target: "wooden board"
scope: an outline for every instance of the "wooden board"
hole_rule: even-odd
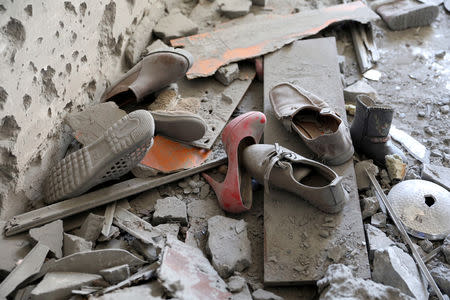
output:
[[[322,278],[329,264],[340,263],[355,267],[357,276],[370,279],[370,271],[353,164],[352,159],[344,164],[333,168],[339,174],[344,177],[344,187],[350,194],[349,200],[341,213],[335,215],[323,213],[300,198],[290,194],[272,189],[270,195],[264,195],[264,227],[265,233],[264,248],[264,280],[267,285],[311,284]],[[287,132],[275,117],[268,96],[270,89],[280,82],[286,81],[296,84],[326,100],[340,115],[345,117],[343,90],[340,78],[335,37],[298,41],[274,53],[266,55],[264,59],[264,112],[267,118],[267,123],[264,135],[264,143],[270,144],[275,142],[298,153],[311,158],[311,153],[296,134]]]

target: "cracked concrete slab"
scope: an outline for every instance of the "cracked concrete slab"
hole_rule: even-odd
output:
[[[67,256],[75,253],[82,252],[91,251],[93,246],[92,242],[86,240],[78,236],[73,235],[64,233],[63,244],[64,256]]]
[[[37,242],[41,243],[49,247],[50,251],[54,254],[56,258],[62,258],[63,234],[63,224],[62,220],[58,220],[40,227],[30,229],[29,233],[32,239]]]
[[[394,246],[395,242],[388,237],[387,237],[385,233],[379,229],[369,224],[365,224],[365,227],[367,236],[369,253],[369,257],[372,259],[374,255],[375,251],[380,250],[386,248],[390,246]]]
[[[155,211],[153,215],[153,220],[152,218],[154,224],[158,224],[172,222],[178,222],[182,224],[187,224],[187,215],[186,204],[182,201],[175,197],[165,197],[167,198],[158,199],[155,207]]]
[[[76,235],[81,237],[88,241],[95,242],[100,236],[105,218],[106,217],[90,213],[85,220],[80,229],[76,231]]]
[[[195,34],[198,32],[198,26],[191,20],[179,12],[174,12],[165,17],[161,18],[153,29],[154,34],[165,42],[167,42],[173,39]]]

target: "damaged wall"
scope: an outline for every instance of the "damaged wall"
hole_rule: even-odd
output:
[[[0,3],[0,108],[0,218],[6,218],[22,211],[39,200],[41,185],[51,164],[62,157],[66,147],[70,140],[60,122],[68,112],[80,110],[85,106],[98,101],[105,88],[133,63],[150,40],[153,27],[159,18],[164,15],[165,6],[163,0],[121,1],[58,1],[54,3],[32,0],[25,1],[13,0]]]

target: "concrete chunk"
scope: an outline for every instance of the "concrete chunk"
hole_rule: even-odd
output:
[[[207,251],[211,256],[212,263],[214,267],[218,272],[221,277],[228,277],[235,271],[242,271],[250,265],[252,261],[251,256],[251,250],[250,241],[247,235],[247,225],[245,221],[241,220],[240,221],[221,216],[214,216],[208,220],[208,232]]]
[[[99,297],[89,297],[89,299],[94,300],[138,300],[142,299],[149,300],[163,300],[164,291],[161,285],[158,281],[153,281],[146,284],[119,289],[109,293],[103,295]]]
[[[386,226],[386,222],[387,216],[382,212],[381,212],[374,214],[371,218],[371,224],[376,227],[381,228],[387,227]]]
[[[159,224],[169,222],[179,222],[182,224],[187,224],[187,215],[186,206],[184,202],[175,197],[167,197],[162,199],[158,199],[155,207],[155,211],[153,217],[153,223]]]
[[[444,264],[438,264],[440,265],[434,267],[429,271],[436,282],[436,283],[441,290],[444,294],[450,295],[450,265]]]
[[[395,242],[388,238],[384,232],[377,228],[369,224],[366,224],[365,226],[367,237],[367,238],[369,245],[369,257],[372,259],[376,250],[379,250],[395,245]]]
[[[349,86],[344,89],[344,95],[345,103],[348,104],[356,104],[356,97],[361,94],[364,95],[368,96],[375,100],[376,100],[377,96],[377,91],[373,88],[363,80],[360,80]]]
[[[432,165],[428,164],[424,164],[422,169],[421,178],[425,180],[431,181],[442,186],[448,190],[450,190],[450,168],[439,166]]]
[[[378,199],[375,197],[367,197],[362,199],[363,206],[362,217],[364,219],[373,215],[380,209],[380,205]]]
[[[39,242],[49,247],[50,251],[54,254],[56,258],[62,258],[63,234],[63,222],[60,220],[58,220],[53,222],[37,228],[30,229],[29,233],[31,237],[34,241]]]
[[[372,279],[377,282],[395,287],[399,289],[404,293],[413,297],[419,300],[424,300],[428,299],[428,295],[427,286],[423,280],[415,263],[411,256],[399,248],[394,246],[392,246],[387,248],[375,251],[374,257]]]
[[[92,249],[92,242],[86,240],[80,237],[73,235],[64,233],[64,256],[67,256],[76,253],[80,252],[91,251]]]
[[[139,215],[148,215],[152,212],[154,211],[156,203],[157,200],[161,198],[161,197],[157,189],[152,189],[152,190],[144,192],[134,199],[129,202],[134,212]]]
[[[215,76],[216,79],[223,84],[227,86],[231,84],[233,81],[239,77],[239,67],[237,63],[233,63],[226,66],[221,67],[216,71]]]
[[[128,264],[118,266],[109,268],[99,271],[100,275],[102,275],[105,280],[112,284],[115,284],[120,282],[130,277],[130,270]]]
[[[442,247],[442,253],[443,253],[448,264],[450,264],[450,235],[448,235],[444,240]]]
[[[436,18],[439,12],[438,6],[430,4],[420,3],[407,0],[399,1],[389,4],[380,6],[377,10],[377,12],[387,24],[390,29],[396,31],[414,27],[418,27],[430,25]]]
[[[283,300],[283,298],[274,294],[275,293],[270,292],[260,289],[257,290],[252,293],[252,295],[254,300]]]
[[[81,227],[76,233],[76,235],[83,238],[88,241],[94,242],[97,240],[101,233],[103,227],[104,217],[105,216],[101,216],[94,214],[90,213]]]
[[[218,0],[219,2],[219,7],[222,14],[229,18],[235,18],[247,15],[249,13],[252,2],[249,0]]]
[[[102,278],[101,276],[93,274],[80,273],[72,272],[51,272],[46,274],[42,281],[36,286],[31,293],[31,299],[34,300],[62,299],[68,298],[72,294],[72,290],[80,288],[83,285],[87,285],[93,282]]]
[[[170,14],[167,16],[160,19],[153,30],[154,34],[165,42],[167,43],[172,39],[195,34],[198,32],[198,27],[195,23],[185,16],[179,12],[175,12]]]
[[[238,276],[231,276],[228,280],[228,289],[233,293],[239,292],[242,291],[242,290],[246,284],[246,280],[242,277]]]
[[[365,160],[359,162],[355,164],[355,170],[357,185],[359,191],[363,191],[369,189],[370,187],[370,181],[366,173],[365,168],[375,176],[379,173],[379,170],[377,166],[373,164],[373,160]]]
[[[385,157],[385,161],[388,174],[391,181],[395,181],[393,180],[399,181],[403,180],[406,174],[406,172],[407,164],[403,162],[402,158],[399,155],[396,154],[392,155],[386,155]]]
[[[233,294],[231,299],[234,300],[253,300],[253,299],[247,284],[245,283],[241,290],[242,291],[237,292]]]

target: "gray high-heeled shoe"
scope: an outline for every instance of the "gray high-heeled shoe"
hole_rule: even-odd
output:
[[[278,188],[296,194],[317,208],[327,213],[337,213],[342,210],[347,198],[347,194],[342,185],[342,178],[330,168],[322,164],[304,157],[276,144],[275,145],[263,144],[255,144],[244,148],[242,161],[247,172],[260,183],[264,183],[266,193],[270,194],[270,188]]]

